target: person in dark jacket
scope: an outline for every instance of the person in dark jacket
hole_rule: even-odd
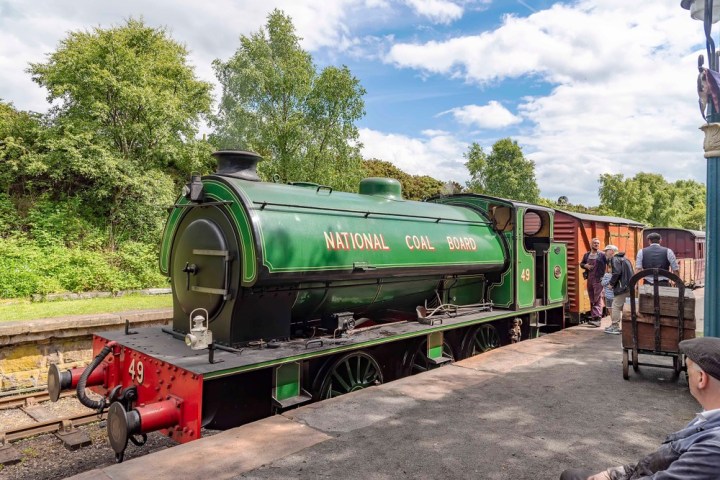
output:
[[[585,253],[579,266],[584,270],[583,276],[587,281],[587,290],[591,305],[591,319],[588,323],[588,326],[595,327],[599,327],[602,315],[603,303],[603,288],[601,281],[606,269],[606,257],[600,249],[600,240],[594,237],[591,241],[591,250]]]
[[[613,300],[611,314],[611,326],[605,329],[605,333],[617,335],[621,333],[620,326],[623,308],[629,295],[628,283],[633,274],[632,264],[625,256],[625,252],[618,252],[618,248],[612,244],[605,247],[605,254],[611,265],[611,276],[608,283],[613,291]]]
[[[720,338],[710,337],[701,337],[680,342],[679,351],[687,356],[687,375],[690,393],[704,409],[685,428],[668,436],[659,448],[636,463],[611,468],[595,474],[586,469],[566,469],[561,475],[560,480],[720,480]]]

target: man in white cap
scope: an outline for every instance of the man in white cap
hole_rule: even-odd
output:
[[[701,337],[680,342],[679,346],[680,352],[686,354],[687,370],[687,378],[691,395],[699,402],[703,409],[685,428],[668,436],[659,448],[636,463],[615,467],[593,474],[590,470],[570,469],[563,472],[560,479],[566,480],[720,480],[720,338],[710,337]]]

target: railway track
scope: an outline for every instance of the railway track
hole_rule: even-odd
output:
[[[48,391],[38,391],[32,393],[0,397],[0,410],[4,410],[21,407],[27,405],[38,403],[51,400]],[[71,392],[62,392],[59,398],[64,398],[75,395]]]
[[[22,412],[18,420],[18,414],[13,422],[6,421],[7,426],[0,424],[0,464],[8,465],[20,461],[21,455],[8,443],[43,434],[54,434],[71,451],[90,444],[90,439],[86,433],[76,429],[80,426],[103,420],[105,416],[90,410],[56,413],[42,404],[51,400],[47,391],[41,391],[33,393],[0,398],[0,412],[8,412],[14,409]],[[61,395],[61,399],[75,396],[72,392]]]

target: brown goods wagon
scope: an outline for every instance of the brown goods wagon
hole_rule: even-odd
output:
[[[567,242],[568,284],[568,303],[566,309],[570,323],[578,323],[589,315],[591,305],[587,292],[586,280],[582,278],[581,270],[579,265],[585,252],[590,251],[590,243],[592,238],[598,238],[601,243],[601,248],[609,244],[616,245],[620,251],[626,252],[626,256],[634,266],[636,253],[642,244],[642,233],[643,225],[633,220],[616,217],[594,215],[556,210],[554,221],[554,241]]]
[[[651,233],[658,233],[662,236],[661,245],[666,247],[672,249],[676,256],[680,269],[678,274],[687,286],[695,288],[704,286],[705,270],[705,260],[706,236],[705,232],[679,228],[663,227],[654,227],[644,229],[643,234],[643,247],[650,245],[647,236]]]

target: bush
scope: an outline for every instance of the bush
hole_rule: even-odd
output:
[[[0,193],[0,236],[8,236],[16,232],[20,227],[21,222],[16,209],[9,195],[5,193]]]
[[[42,245],[38,241],[16,238],[0,239],[0,256],[4,263],[4,271],[0,278],[0,298],[24,297],[34,294],[58,293],[65,291],[77,292],[98,290],[103,291],[111,291],[166,286],[165,278],[158,272],[157,259],[157,247],[136,242],[129,242],[121,246],[117,252],[111,252],[78,248],[69,248],[63,245]]]
[[[121,245],[117,252],[116,256],[118,261],[118,266],[121,270],[127,276],[126,280],[128,289],[135,289],[144,288],[152,286],[166,286],[166,278],[159,272],[159,250],[157,245],[150,245],[138,242],[129,241]]]
[[[70,247],[76,247],[97,248],[105,242],[104,235],[101,229],[88,220],[80,197],[74,197],[57,201],[50,199],[46,196],[42,196],[36,200],[28,211],[25,221],[28,227],[30,235],[40,246],[63,245]]]

